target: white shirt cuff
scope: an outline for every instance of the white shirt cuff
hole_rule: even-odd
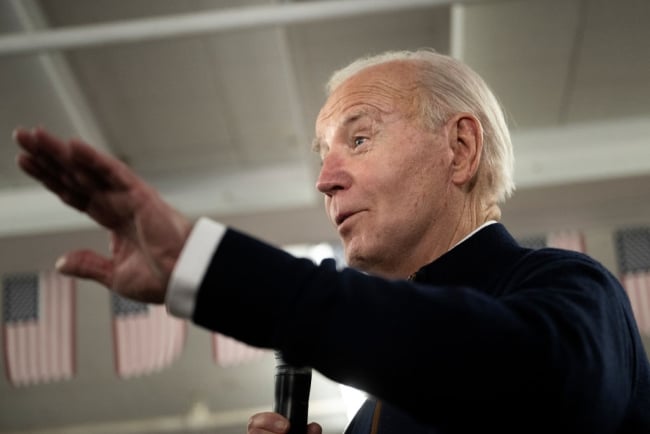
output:
[[[166,301],[167,310],[173,315],[182,318],[191,319],[194,311],[197,293],[211,259],[226,231],[227,227],[202,216],[194,226],[183,248],[171,275],[167,290]]]

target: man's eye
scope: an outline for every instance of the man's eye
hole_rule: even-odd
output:
[[[361,146],[366,140],[366,138],[364,137],[355,137],[354,140],[354,145],[357,146]]]

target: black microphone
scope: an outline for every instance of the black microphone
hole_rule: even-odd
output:
[[[288,434],[306,434],[306,430],[308,417],[308,404],[311,384],[312,370],[308,367],[297,367],[289,365],[284,361],[280,353],[276,351],[275,394],[275,399],[273,411],[282,415],[289,419],[290,423]]]

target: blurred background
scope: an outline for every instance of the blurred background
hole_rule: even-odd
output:
[[[0,226],[0,272],[3,276],[49,270],[60,253],[79,246],[106,250],[106,234],[81,215],[64,207],[15,168],[16,148],[10,139],[14,127],[42,125],[58,135],[80,137],[102,150],[120,158],[160,190],[165,198],[192,217],[206,215],[313,259],[338,252],[336,235],[325,219],[321,197],[314,188],[319,162],[310,150],[314,119],[324,99],[324,84],[331,73],[357,57],[394,49],[432,48],[465,61],[487,80],[506,109],[515,147],[517,192],[503,208],[503,221],[521,240],[566,231],[579,234],[582,249],[622,277],[619,232],[633,229],[642,234],[650,224],[650,27],[649,0],[321,0],[317,1],[229,0],[139,0],[103,2],[95,0],[4,0],[0,2]],[[34,378],[20,385],[12,381],[5,340],[2,363],[6,375],[0,381],[0,433],[243,433],[250,414],[270,409],[273,399],[274,354],[240,349],[244,355],[227,363],[215,356],[215,336],[194,326],[182,324],[177,351],[160,366],[134,374],[119,373],[116,352],[118,338],[109,294],[92,283],[79,281],[73,303],[71,371],[60,378]],[[322,423],[328,433],[341,432],[348,421],[340,387],[315,373],[310,418]],[[650,318],[650,293],[638,310]]]

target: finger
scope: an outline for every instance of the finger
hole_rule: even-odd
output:
[[[75,187],[75,183],[70,180],[70,176],[61,169],[57,172],[54,165],[49,165],[41,159],[37,159],[25,154],[20,154],[17,159],[18,166],[27,174],[42,184],[49,190],[56,194],[65,203],[81,211],[84,211],[89,201],[89,195]]]
[[[108,227],[116,220],[120,220],[119,216],[113,215],[116,204],[104,202],[112,197],[103,193],[118,193],[134,187],[144,188],[144,183],[136,184],[139,180],[126,165],[114,158],[99,152],[81,140],[75,139],[66,143],[41,128],[30,131],[19,128],[14,131],[14,138],[21,146],[25,152],[18,156],[18,164],[22,170],[56,194],[65,203],[83,212],[89,213],[99,223]],[[136,204],[122,203],[119,208],[127,212]]]
[[[126,186],[131,179],[127,175],[131,173],[126,166],[118,160],[108,155],[101,153],[88,144],[78,139],[72,139],[67,143],[43,129],[39,128],[29,131],[19,128],[14,131],[14,137],[31,159],[37,162],[42,172],[47,172],[47,168],[50,168],[49,174],[59,176],[66,181],[62,183],[68,187],[84,191],[96,190],[98,188],[118,187],[122,188]],[[116,177],[117,172],[120,176]]]
[[[20,143],[21,138],[29,134],[28,130],[26,128],[22,127],[19,126],[14,129],[12,133],[12,137],[13,139],[16,143]]]
[[[277,413],[271,412],[263,412],[253,415],[250,419],[248,425],[248,434],[260,434],[264,433],[281,434],[285,433],[289,427],[289,420]]]
[[[37,143],[37,132],[44,132],[44,129],[40,127],[35,127],[30,129],[21,127],[17,127],[13,132],[13,139],[24,149],[29,152],[37,152],[41,148],[41,144]],[[62,140],[51,134],[46,134],[45,138],[48,142],[52,142],[55,146],[59,147],[64,144]]]
[[[14,138],[24,151],[19,156],[18,161],[29,165],[32,169],[32,173],[38,175],[37,178],[41,177],[41,171],[43,176],[47,177],[58,176],[65,172],[67,156],[66,147],[59,141],[53,138],[43,143],[37,136],[35,131],[30,132],[23,129],[17,129],[14,133]]]
[[[95,154],[98,159],[100,154],[86,143],[76,139],[71,140],[66,143],[41,128],[33,129],[31,140],[27,140],[26,146],[30,151],[34,159],[41,165],[40,169],[45,172],[49,169],[51,175],[60,179],[61,183],[68,188],[83,192],[91,192],[105,186],[105,182],[91,182],[99,179],[94,167],[90,167],[86,162],[78,160],[75,156],[79,151],[85,149]]]
[[[78,209],[83,210],[84,206],[88,201],[89,195],[79,188],[78,183],[72,175],[75,167],[72,167],[66,145],[60,140],[41,129],[29,131],[19,128],[14,131],[14,138],[21,146],[24,152],[18,155],[17,164],[23,171],[41,183],[47,188],[59,196],[66,203]]]
[[[25,128],[19,127],[13,131],[13,139],[21,148],[27,152],[32,153],[36,153],[38,150],[38,145],[33,134],[35,130],[29,130]]]
[[[75,199],[75,206],[83,206],[82,210],[99,223],[104,226],[111,229],[122,226],[132,215],[135,209],[142,205],[144,198],[155,196],[155,192],[124,163],[116,158],[100,152],[79,140],[74,139],[69,142],[75,185],[69,189],[77,194],[69,199]]]
[[[93,182],[96,187],[101,189],[124,190],[130,188],[139,180],[128,166],[118,159],[98,151],[82,141],[75,139],[70,140],[71,160],[78,169],[78,173],[82,173],[85,177],[86,181]]]
[[[313,422],[307,425],[307,434],[322,434],[322,427],[318,424]]]
[[[67,146],[64,141],[40,128],[35,128],[29,131],[25,129],[19,128],[14,131],[14,139],[25,152],[37,158],[48,158],[56,161],[65,162],[68,158]]]
[[[112,261],[90,250],[78,250],[67,253],[56,262],[56,269],[61,273],[70,276],[93,280],[101,284],[106,287],[111,288],[113,272],[113,265]]]

